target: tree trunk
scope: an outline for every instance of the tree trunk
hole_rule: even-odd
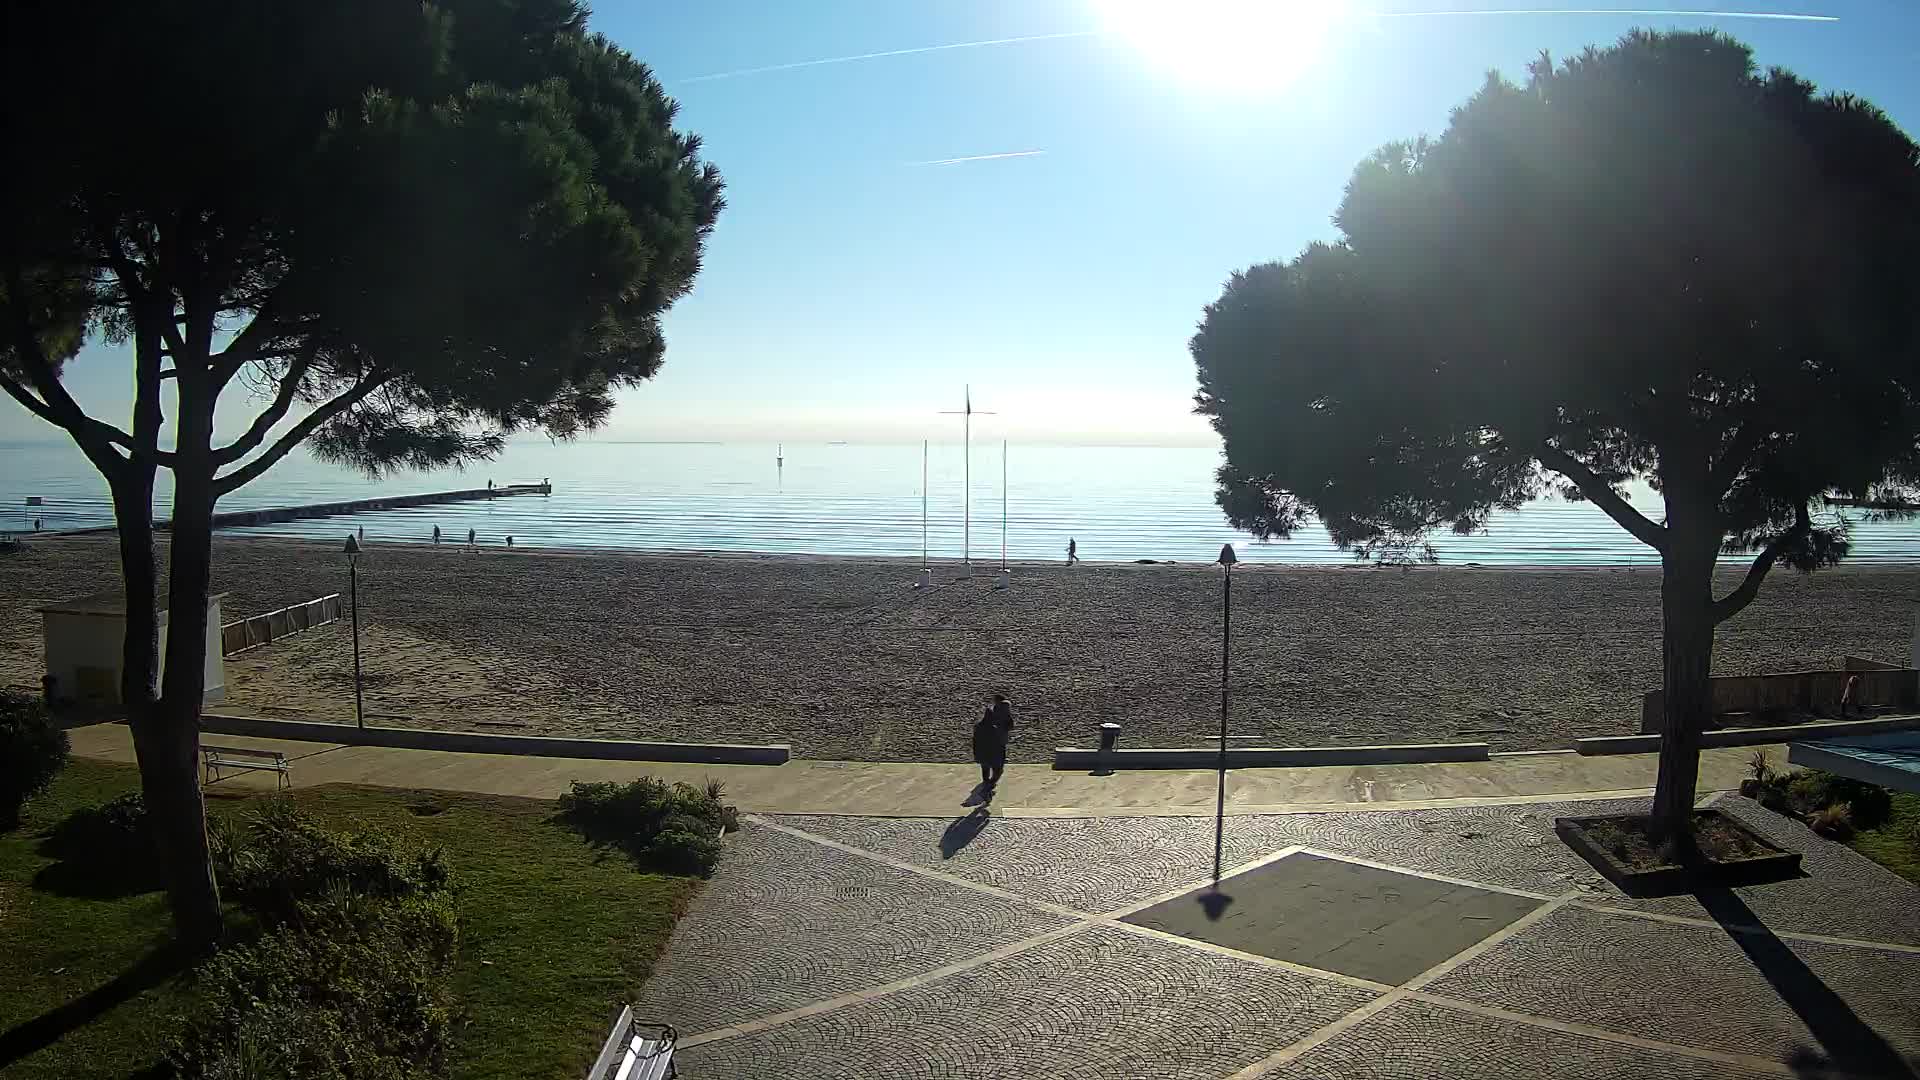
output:
[[[1712,714],[1710,673],[1714,630],[1712,612],[1712,572],[1716,551],[1711,545],[1676,543],[1663,557],[1662,596],[1663,628],[1663,683],[1664,713],[1653,815],[1656,834],[1678,838],[1690,837],[1699,768],[1700,736]]]
[[[151,722],[136,732],[148,805],[166,871],[169,898],[180,936],[191,945],[212,944],[222,932],[222,914],[205,828],[204,803],[198,777],[199,721],[203,699],[213,506],[210,409],[194,410],[183,395],[176,452],[174,502],[171,529],[168,640],[161,692]],[[154,773],[148,775],[148,759],[155,761]]]

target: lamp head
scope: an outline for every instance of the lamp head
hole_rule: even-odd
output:
[[[362,551],[356,535],[349,533],[344,546],[344,552],[350,556],[357,555]]]
[[[1237,556],[1231,544],[1224,544],[1218,557],[1217,562],[1224,566],[1231,566],[1237,563]]]

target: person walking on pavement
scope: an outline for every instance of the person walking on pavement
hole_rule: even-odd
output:
[[[1067,566],[1075,565],[1078,561],[1077,550],[1077,540],[1070,538],[1067,550]]]
[[[1004,773],[1013,722],[1011,704],[1004,695],[996,695],[994,703],[986,708],[975,726],[973,736],[973,751],[976,762],[980,765],[986,798],[990,800],[992,792]]]

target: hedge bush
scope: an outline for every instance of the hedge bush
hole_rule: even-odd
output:
[[[723,802],[721,784],[711,782],[703,789],[684,783],[669,784],[645,776],[624,785],[610,782],[574,782],[560,800],[560,816],[594,842],[620,848],[644,868],[666,873],[710,877],[722,854],[722,831],[738,828],[737,811]]]
[[[1741,792],[1771,809],[1803,819],[1812,824],[1817,816],[1835,807],[1846,806],[1849,826],[1854,829],[1874,829],[1886,822],[1892,813],[1891,793],[1879,786],[1825,771],[1809,769],[1794,773],[1774,771],[1763,753],[1755,752],[1750,767],[1752,778],[1742,783]],[[1823,822],[1822,834],[1838,835],[1851,830],[1832,826],[1830,814]]]
[[[248,816],[243,829],[228,825],[212,828],[209,842],[226,897],[258,915],[269,926],[301,921],[306,903],[343,889],[351,895],[369,900],[388,900],[415,895],[436,895],[450,889],[450,872],[440,849],[404,850],[390,837],[378,832],[345,833],[326,828],[302,814],[289,798],[276,798]]]
[[[200,972],[204,1011],[187,1023],[168,1056],[183,1080],[239,1080],[256,1077],[311,1077],[320,1080],[424,1080],[445,1075],[452,1030],[451,971],[458,944],[456,889],[439,850],[409,850],[381,833],[342,833],[321,826],[282,798],[250,816],[243,827],[228,823],[212,827],[216,866],[231,899],[257,916],[268,931],[255,942],[222,950]]]
[[[38,698],[11,691],[0,691],[0,829],[11,829],[19,824],[21,810],[26,800],[43,792],[67,762],[70,744],[67,732],[55,725],[49,712]]]
[[[128,791],[102,804],[76,809],[53,829],[41,851],[84,868],[90,873],[117,878],[131,884],[149,884],[158,880],[160,864],[142,793]]]

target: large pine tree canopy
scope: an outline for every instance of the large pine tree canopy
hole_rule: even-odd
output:
[[[80,423],[58,382],[60,366],[92,334],[123,340],[151,330],[170,362],[154,374],[205,400],[231,387],[255,391],[262,422],[215,455],[226,491],[265,469],[269,430],[293,417],[320,454],[367,468],[443,463],[493,451],[505,433],[532,427],[566,435],[604,419],[613,389],[652,376],[664,355],[659,316],[690,287],[722,201],[718,172],[700,159],[698,137],[674,130],[674,106],[642,63],[585,27],[585,9],[569,0],[337,0],[316,4],[218,0],[193,4],[23,0],[9,6],[0,69],[12,103],[0,125],[10,164],[0,177],[0,379],[32,412],[131,453],[137,438],[104,417]]]
[[[1478,530],[1494,508],[1516,506],[1550,489],[1596,501],[1642,541],[1662,548],[1676,521],[1729,550],[1755,550],[1809,569],[1845,553],[1845,523],[1820,511],[1825,493],[1881,494],[1920,483],[1920,243],[1920,150],[1870,103],[1817,90],[1786,71],[1757,72],[1749,49],[1717,34],[1638,34],[1556,64],[1543,56],[1519,85],[1492,75],[1438,137],[1387,146],[1358,165],[1335,217],[1342,241],[1234,275],[1191,342],[1200,382],[1198,404],[1226,441],[1218,498],[1233,523],[1263,536],[1283,536],[1316,517],[1338,542],[1367,555],[1416,549],[1434,529]],[[1618,496],[1619,484],[1637,477],[1664,494],[1668,521],[1647,520]]]

